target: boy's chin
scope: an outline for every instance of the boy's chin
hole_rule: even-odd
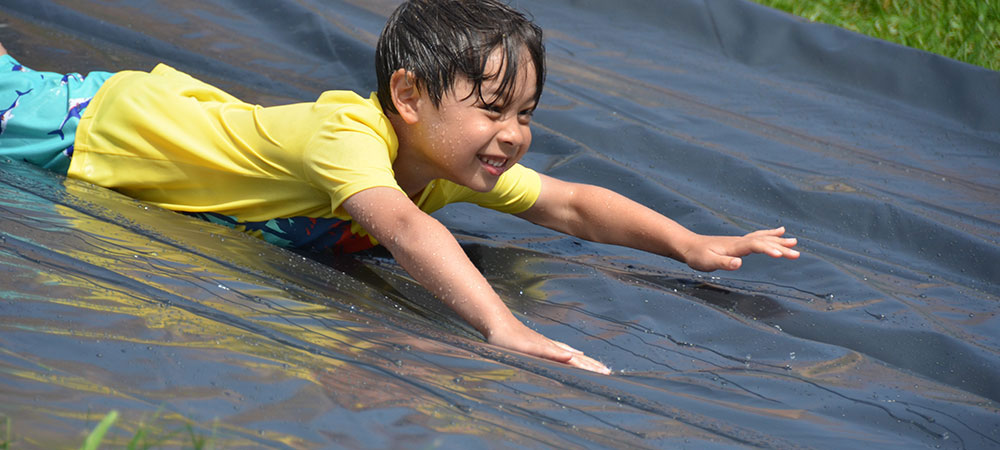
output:
[[[477,192],[486,193],[492,191],[495,187],[498,181],[497,177],[493,179],[485,179],[473,180],[469,183],[464,183],[463,186]]]

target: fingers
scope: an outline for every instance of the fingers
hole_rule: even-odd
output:
[[[755,245],[753,249],[755,253],[760,253],[765,254],[774,258],[779,258],[796,259],[800,256],[799,252],[788,247],[796,245],[794,243],[772,242],[766,242]]]
[[[565,350],[569,351],[575,354],[579,354],[581,355],[584,353],[562,342],[553,340],[554,343]]]
[[[553,340],[552,342],[558,346],[573,353],[572,358],[565,362],[571,366],[590,371],[607,375],[611,373],[610,369],[603,364],[596,360],[587,356],[582,352],[562,342]]]
[[[742,257],[752,254],[763,254],[776,258],[797,259],[801,253],[791,248],[797,245],[797,239],[780,237],[786,232],[783,227],[772,229],[755,231],[742,236],[703,236],[697,248],[688,254],[686,262],[691,267],[697,270],[709,272],[716,270],[736,270],[742,267]]]
[[[763,253],[776,258],[780,258],[782,257],[790,259],[795,259],[801,256],[799,252],[790,248],[797,244],[797,240],[793,238],[781,239],[774,241],[767,242],[767,248]]]
[[[557,341],[549,341],[552,343],[557,345],[548,345],[536,352],[526,352],[543,358],[563,363],[568,363],[573,358],[578,355],[582,355],[582,353],[578,351],[574,352],[571,348],[564,348],[565,344],[561,347]]]
[[[790,248],[797,245],[797,239],[793,238],[781,238],[785,231],[785,227],[781,227],[773,229],[755,231],[744,236],[745,240],[743,242],[747,247],[748,252],[765,254],[775,258],[782,258],[795,259],[801,256],[799,252]]]
[[[550,342],[554,344],[559,348],[568,352],[569,357],[565,358],[550,357],[546,354],[538,355],[544,358],[567,364],[574,367],[606,375],[611,373],[610,369],[598,361],[585,355],[584,353],[558,341],[551,340]],[[549,353],[555,357],[556,354]]]
[[[538,346],[533,349],[520,349],[527,353],[582,369],[603,374],[611,374],[610,369],[598,361],[587,356],[582,352],[564,343],[550,339],[538,334],[542,341],[538,342]]]
[[[793,239],[791,239],[791,242],[784,242],[780,243],[781,247],[778,248],[777,257],[782,257],[790,259],[796,259],[800,256],[800,252],[799,252],[790,248],[798,243]],[[772,256],[776,256],[773,253]]]
[[[784,226],[772,229],[757,230],[746,235],[746,237],[750,237],[773,236],[778,237],[782,236],[785,232]]]
[[[533,354],[548,359],[582,369],[603,374],[611,374],[610,369],[603,364],[596,360],[587,356],[582,352],[571,347],[564,343],[558,341],[548,340],[552,344],[556,344],[547,349]]]
[[[603,364],[596,360],[581,353],[573,356],[573,358],[568,361],[568,364],[574,367],[606,375],[610,375],[611,370]]]

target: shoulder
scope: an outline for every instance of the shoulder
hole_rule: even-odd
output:
[[[390,160],[394,160],[398,141],[390,121],[382,112],[374,95],[370,98],[365,98],[351,91],[325,91],[312,105],[313,113],[322,117],[320,126],[307,147],[310,153],[328,153],[330,148],[337,148],[342,158],[368,157],[367,153],[377,149],[388,155]]]
[[[312,106],[326,116],[319,138],[333,138],[338,137],[328,133],[353,132],[358,132],[379,140],[393,152],[397,146],[395,133],[389,120],[382,111],[374,94],[369,98],[365,98],[351,91],[327,91],[322,93]]]
[[[316,185],[321,187],[333,196],[336,204],[356,193],[369,188],[382,186],[398,189],[392,166],[396,156],[398,141],[389,121],[382,113],[375,98],[367,99],[349,91],[327,91],[320,95],[313,107],[320,110],[324,117],[319,128],[305,145],[302,154],[302,163],[307,178]]]
[[[365,98],[352,91],[330,90],[322,93],[313,104],[315,108],[327,110],[335,117],[346,118],[374,123],[380,126],[388,126],[388,119],[382,111],[374,94],[369,98]]]

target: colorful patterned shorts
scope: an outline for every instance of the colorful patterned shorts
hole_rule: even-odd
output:
[[[257,222],[243,222],[231,216],[208,212],[206,213],[184,213],[191,216],[214,223],[224,225],[257,237],[278,246],[313,251],[320,251],[338,253],[352,253],[372,248],[373,245],[367,236],[354,235],[351,231],[351,221],[329,218],[294,217],[273,219]]]
[[[82,113],[98,90],[113,74],[106,72],[92,72],[85,77],[77,73],[62,74],[34,71],[22,65],[9,55],[2,55],[0,59],[0,157],[26,161],[41,167],[63,174],[67,172],[74,142],[76,128]]]

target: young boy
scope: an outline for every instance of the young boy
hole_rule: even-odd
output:
[[[700,271],[739,269],[742,256],[760,252],[774,257],[797,258],[794,239],[781,238],[784,229],[762,230],[740,237],[699,236],[650,209],[603,188],[557,180],[517,164],[531,143],[530,121],[541,95],[545,72],[542,31],[521,14],[494,0],[412,0],[401,5],[390,17],[376,47],[377,93],[366,99],[346,91],[326,91],[314,102],[263,108],[247,104],[218,89],[162,64],[149,72],[92,73],[86,76],[31,72],[0,49],[0,106],[0,156],[22,159],[163,207],[231,225],[281,245],[350,253],[380,242],[416,280],[482,333],[490,344],[608,374],[606,366],[563,344],[544,337],[518,321],[467,257],[450,232],[429,214],[449,203],[464,201],[510,213],[538,224],[588,240],[627,246],[675,258]]]

